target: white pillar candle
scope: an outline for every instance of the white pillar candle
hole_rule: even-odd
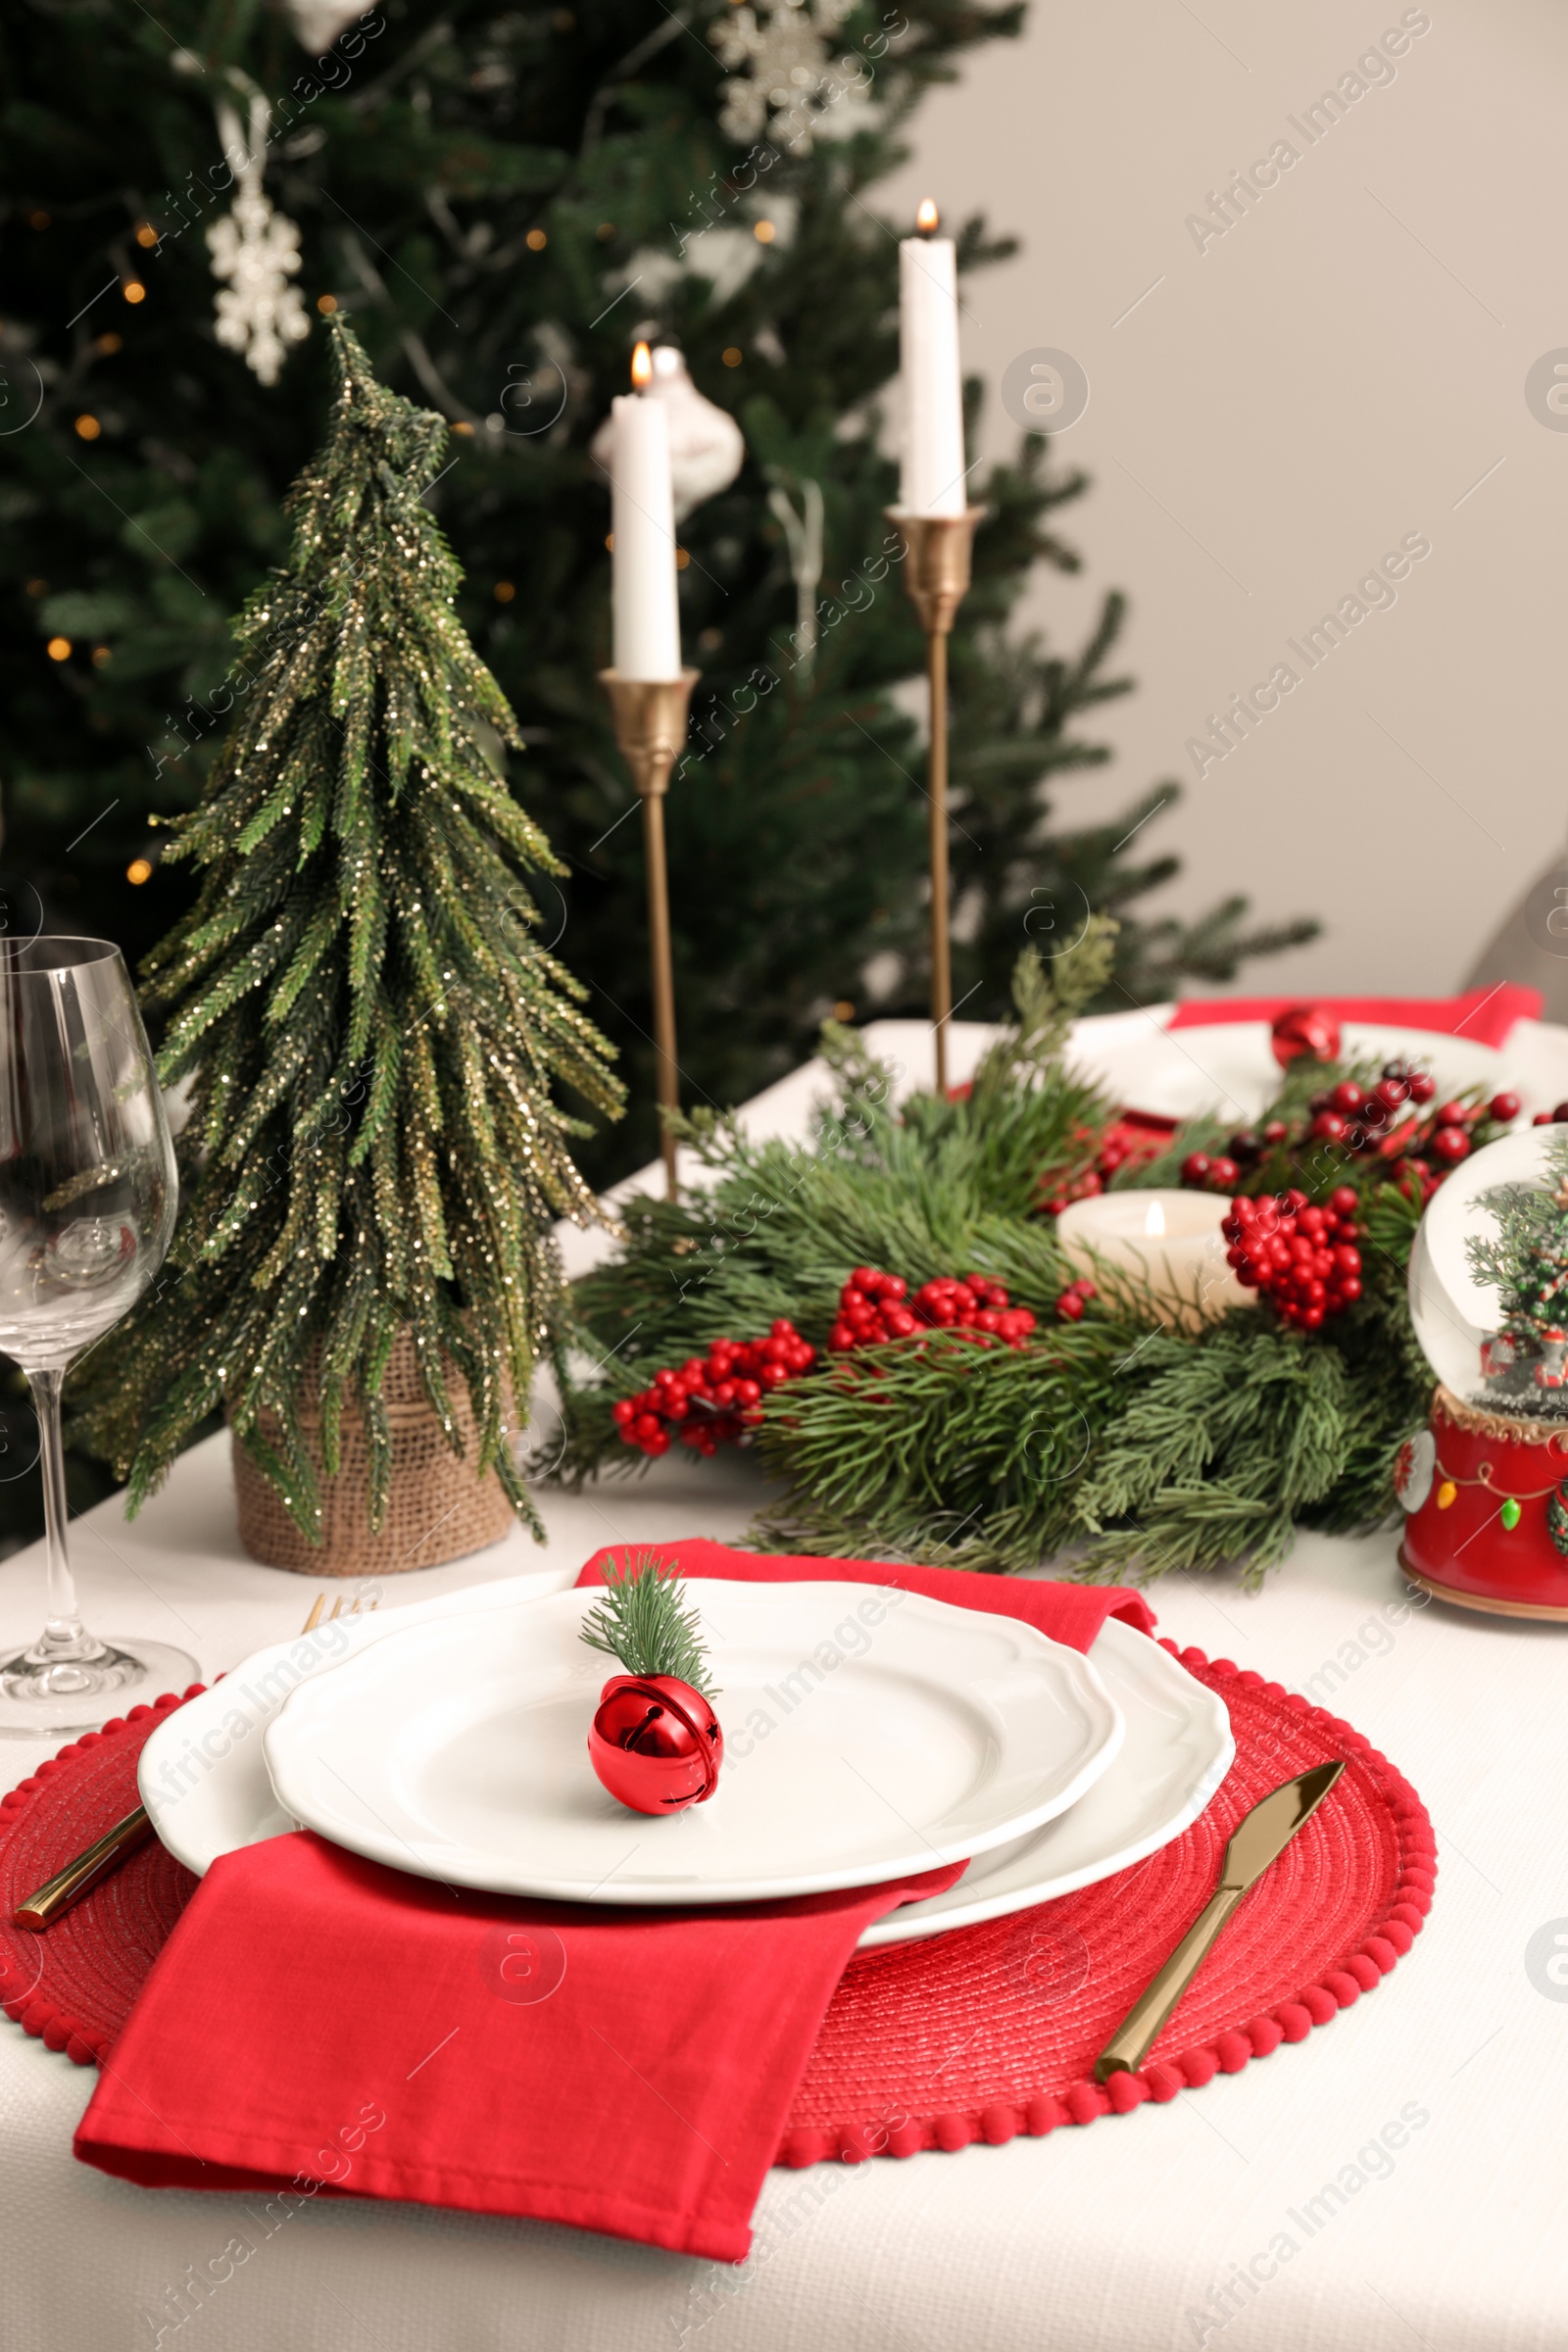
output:
[[[1116,1298],[1167,1326],[1193,1330],[1237,1306],[1257,1304],[1257,1294],[1241,1285],[1227,1262],[1227,1243],[1219,1228],[1229,1209],[1229,1199],[1191,1191],[1128,1189],[1075,1200],[1057,1218],[1058,1245],[1078,1274],[1099,1283]]]
[[[955,246],[951,239],[920,235],[900,242],[901,356],[905,417],[900,508],[912,515],[960,516],[967,507]],[[921,206],[921,218],[935,222],[935,207]]]
[[[614,439],[612,461],[612,664],[619,676],[644,682],[677,679],[682,670],[676,582],[676,555],[667,416],[663,403],[633,394],[613,400]]]

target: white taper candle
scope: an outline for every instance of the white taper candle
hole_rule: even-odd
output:
[[[630,394],[613,400],[614,439],[612,466],[612,663],[620,677],[643,681],[678,679],[682,669],[676,581],[676,553],[667,418],[663,404]]]
[[[901,509],[915,515],[961,515],[967,507],[955,248],[954,240],[920,235],[900,242],[901,354],[905,416]],[[935,220],[935,207],[921,206],[921,217]]]

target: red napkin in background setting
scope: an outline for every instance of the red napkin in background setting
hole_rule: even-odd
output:
[[[890,1587],[979,1612],[1006,1615],[1031,1624],[1048,1638],[1087,1653],[1110,1615],[1151,1634],[1156,1621],[1145,1597],[1134,1589],[1026,1580],[884,1563],[741,1551],[708,1539],[687,1539],[675,1543],[609,1545],[594,1555],[579,1574],[578,1587],[605,1583],[604,1566],[649,1555],[674,1565],[684,1577],[758,1582],[830,1581]]]
[[[299,2201],[322,2188],[566,2223],[718,2260],[739,2261],[750,2247],[750,2218],[833,1991],[862,1929],[889,1909],[951,1885],[960,1864],[889,1886],[698,1912],[623,1910],[495,1897],[393,1872],[300,1832],[219,1859],[182,1914],[108,2061],[74,2143],[79,2159],[143,2185],[239,2190]],[[1021,1619],[1085,1652],[1110,1613],[1149,1631],[1152,1615],[1135,1592],[852,1562],[759,1557],[699,1541],[649,1547],[695,1575],[884,1584]],[[600,1582],[604,1551],[582,1573]]]
[[[1477,989],[1453,998],[1408,999],[1374,997],[1322,997],[1309,993],[1291,996],[1182,1001],[1167,1029],[1171,1030],[1274,1018],[1298,1004],[1311,1004],[1346,1020],[1413,1028],[1465,1037],[1494,1048],[1502,1046],[1518,1019],[1540,1017],[1543,1002],[1540,992],[1512,983]]]

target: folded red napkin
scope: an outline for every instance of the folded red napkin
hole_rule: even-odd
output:
[[[1448,998],[1321,997],[1314,995],[1182,1001],[1167,1028],[1171,1030],[1273,1018],[1298,1004],[1310,1004],[1347,1020],[1413,1028],[1469,1038],[1488,1046],[1501,1047],[1518,1019],[1540,1017],[1543,1002],[1540,991],[1505,983]]]
[[[340,2190],[566,2223],[714,2259],[741,2260],[750,2246],[750,2219],[834,1988],[864,1926],[895,1906],[950,1886],[961,1865],[877,1887],[694,1912],[612,1909],[493,1897],[396,1873],[297,1833],[225,1856],[209,1870],[154,1967],[75,2135],[75,2154],[100,2169],[143,2184],[238,2190],[286,2201]],[[847,1580],[898,1587],[1023,1620],[1084,1651],[1111,1612],[1148,1631],[1153,1618],[1136,1592],[837,1561],[765,1558],[700,1542],[651,1547],[694,1575]],[[602,1552],[582,1575],[601,1582]]]

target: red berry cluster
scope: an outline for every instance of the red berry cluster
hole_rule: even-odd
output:
[[[1078,1200],[1099,1196],[1106,1189],[1105,1178],[1107,1173],[1113,1173],[1114,1169],[1103,1172],[1097,1166],[1043,1199],[1042,1205],[1046,1214],[1058,1215],[1069,1205]]]
[[[1241,1175],[1239,1161],[1230,1154],[1210,1155],[1198,1151],[1186,1155],[1180,1171],[1182,1186],[1187,1189],[1197,1189],[1227,1193],[1232,1192]]]
[[[1509,1124],[1520,1115],[1519,1097],[1504,1091],[1483,1104],[1446,1100],[1431,1108],[1437,1090],[1431,1075],[1404,1062],[1390,1062],[1371,1088],[1346,1079],[1311,1098],[1305,1126],[1294,1128],[1276,1117],[1256,1132],[1245,1129],[1232,1136],[1223,1153],[1190,1152],[1181,1165],[1183,1187],[1234,1194],[1239,1179],[1272,1152],[1308,1143],[1333,1146],[1359,1159],[1391,1163],[1390,1175],[1413,1198],[1429,1199],[1448,1169],[1458,1164],[1476,1147],[1476,1130],[1484,1123]],[[1568,1118],[1568,1104],[1558,1108]]]
[[[1346,1079],[1311,1099],[1310,1140],[1338,1144],[1357,1157],[1392,1158],[1412,1149],[1428,1151],[1447,1166],[1468,1153],[1467,1120],[1481,1115],[1479,1107],[1469,1112],[1460,1104],[1446,1101],[1434,1114],[1426,1110],[1436,1092],[1435,1082],[1427,1072],[1392,1062],[1372,1089]]]
[[[1257,1289],[1284,1320],[1311,1331],[1361,1296],[1361,1254],[1352,1245],[1361,1232],[1354,1219],[1359,1200],[1353,1187],[1339,1186],[1322,1207],[1310,1204],[1305,1195],[1295,1188],[1280,1197],[1235,1198],[1220,1229],[1230,1243],[1227,1259],[1243,1287]]]
[[[1398,1063],[1389,1063],[1375,1086],[1365,1091],[1352,1081],[1343,1081],[1312,1101],[1311,1138],[1338,1144],[1358,1156],[1398,1161],[1396,1176],[1417,1178],[1429,1196],[1445,1172],[1468,1156],[1474,1147],[1473,1130],[1484,1120],[1509,1125],[1520,1114],[1519,1097],[1503,1091],[1484,1104],[1447,1100],[1429,1109],[1437,1089],[1429,1073]]]
[[[828,1338],[828,1348],[837,1353],[908,1336],[924,1328],[964,1329],[986,1347],[999,1340],[1010,1348],[1021,1348],[1037,1328],[1036,1317],[1029,1308],[1009,1306],[1006,1289],[979,1275],[938,1277],[922,1286],[910,1298],[904,1279],[876,1269],[858,1267],[840,1294],[838,1315]]]
[[[1424,1124],[1412,1120],[1370,1149],[1393,1160],[1392,1176],[1409,1198],[1424,1204],[1438,1189],[1446,1173],[1476,1149],[1477,1129],[1491,1123],[1508,1126],[1518,1117],[1521,1106],[1518,1096],[1502,1091],[1485,1103],[1466,1103],[1450,1099],[1424,1115]]]
[[[1096,1284],[1086,1279],[1080,1279],[1072,1284],[1054,1301],[1055,1311],[1059,1319],[1076,1322],[1083,1318],[1088,1300],[1097,1295]]]
[[[1288,1140],[1291,1131],[1284,1120],[1274,1119],[1257,1131],[1243,1129],[1231,1136],[1223,1153],[1211,1154],[1197,1151],[1188,1154],[1181,1165],[1180,1180],[1184,1188],[1233,1193],[1241,1173],[1255,1166],[1263,1157]]]
[[[1120,1169],[1136,1169],[1164,1151],[1174,1130],[1174,1121],[1126,1111],[1103,1134],[1093,1166],[1071,1182],[1045,1178],[1041,1204],[1047,1214],[1059,1215],[1073,1200],[1101,1195]],[[1080,1140],[1088,1140],[1089,1130],[1080,1130]]]
[[[694,1356],[678,1369],[660,1370],[651,1386],[632,1397],[615,1401],[612,1409],[622,1442],[655,1458],[668,1451],[673,1436],[705,1456],[712,1456],[720,1444],[733,1443],[761,1420],[760,1401],[765,1393],[812,1367],[817,1351],[802,1340],[789,1320],[778,1319],[765,1339],[746,1343],[720,1338],[711,1343],[706,1359]]]

